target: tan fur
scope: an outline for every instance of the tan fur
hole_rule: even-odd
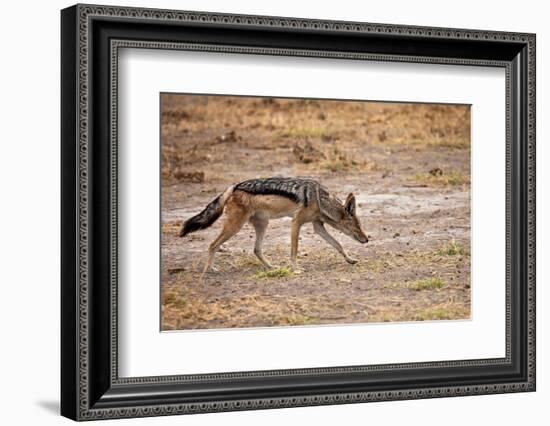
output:
[[[356,263],[357,261],[348,256],[341,246],[324,228],[323,222],[326,222],[350,236],[362,242],[368,241],[354,212],[353,215],[346,215],[343,209],[338,218],[333,217],[329,219],[323,215],[317,202],[313,202],[306,206],[297,203],[288,198],[277,195],[258,195],[239,190],[234,190],[232,187],[223,194],[226,196],[224,213],[226,217],[221,233],[209,246],[208,260],[205,266],[204,273],[211,268],[214,256],[222,244],[238,233],[244,224],[248,221],[254,226],[256,234],[256,240],[254,248],[254,252],[261,262],[267,267],[272,267],[264,257],[262,251],[262,243],[269,220],[284,217],[292,217],[291,234],[291,262],[292,268],[296,269],[296,261],[298,250],[299,231],[304,223],[313,222],[314,231],[340,252],[349,263]],[[355,199],[351,193],[345,203],[347,204],[352,197],[355,208]]]

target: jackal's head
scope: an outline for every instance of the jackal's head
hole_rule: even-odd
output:
[[[345,203],[342,205],[340,201],[334,198],[326,199],[322,202],[320,207],[323,219],[328,224],[352,238],[361,243],[368,243],[368,238],[362,228],[360,221],[356,213],[356,200],[354,194],[350,193],[347,197]]]

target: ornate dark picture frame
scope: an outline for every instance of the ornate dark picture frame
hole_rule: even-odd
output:
[[[61,414],[75,420],[84,420],[362,402],[527,391],[535,391],[535,35],[531,34],[298,19],[84,5],[76,5],[61,12],[62,90],[61,144],[62,182],[61,385]],[[506,354],[505,358],[422,363],[354,366],[329,366],[325,368],[153,377],[119,378],[117,362],[117,56],[119,47],[173,49],[369,60],[504,67],[506,74],[506,162],[506,302]]]

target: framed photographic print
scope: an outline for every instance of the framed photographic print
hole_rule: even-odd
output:
[[[62,89],[62,377],[61,412],[66,417],[85,420],[484,394],[535,390],[535,36],[531,34],[84,5],[76,5],[61,11]]]

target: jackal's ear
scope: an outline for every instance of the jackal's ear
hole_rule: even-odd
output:
[[[333,222],[339,222],[342,217],[342,212],[341,203],[334,198],[329,195],[328,191],[322,188],[317,188],[318,205],[322,215]]]
[[[347,213],[352,216],[354,216],[356,211],[356,202],[355,197],[353,193],[351,193],[347,196],[344,207],[346,212]]]

